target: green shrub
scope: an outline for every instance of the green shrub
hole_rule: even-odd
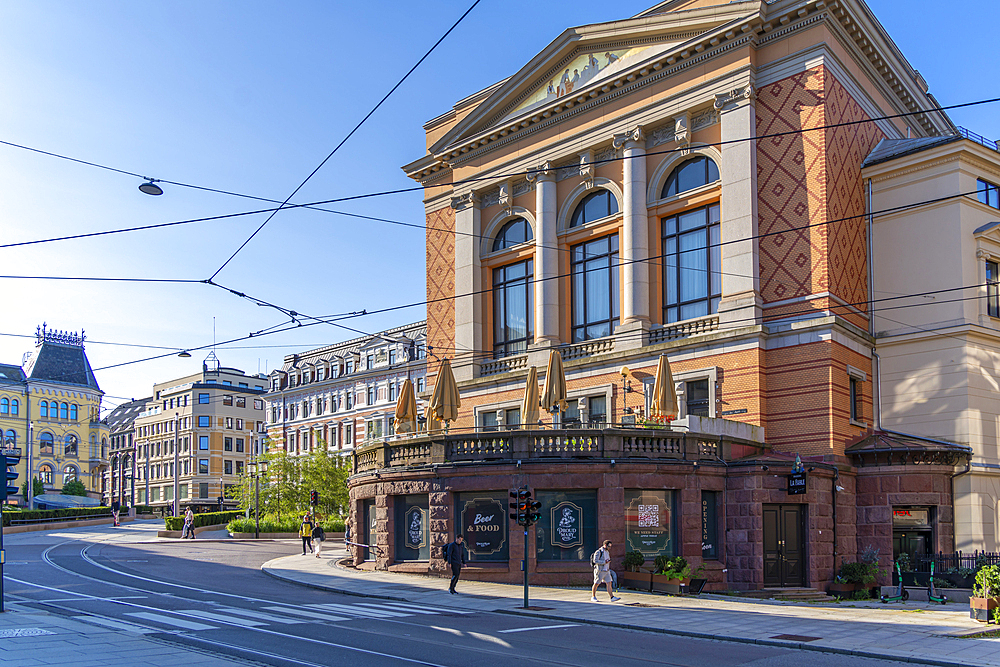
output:
[[[870,599],[869,590],[865,589],[854,591],[852,598],[853,600],[862,601]]]
[[[841,568],[841,576],[846,582],[866,586],[870,586],[875,583],[879,570],[877,563],[872,563],[858,562],[856,563],[844,562]]]
[[[10,526],[12,520],[47,519],[110,515],[111,508],[103,506],[94,508],[75,508],[44,510],[26,510],[4,505],[2,514],[3,518],[2,522],[3,526]]]
[[[623,563],[624,568],[629,571],[635,572],[645,563],[645,557],[640,551],[630,551],[626,553]]]
[[[654,561],[654,567],[656,572],[671,579],[686,579],[691,577],[691,569],[686,560],[680,556],[670,558],[660,555]]]
[[[990,565],[981,567],[976,576],[974,592],[974,596],[980,598],[1000,598],[1000,565]]]
[[[279,515],[268,514],[260,517],[260,533],[298,533],[301,526],[301,514],[289,514]],[[255,533],[255,519],[251,516],[248,520],[241,515],[227,523],[227,530],[232,533]],[[319,522],[325,532],[330,533],[345,532],[345,522],[343,518],[337,517],[331,517]]]
[[[155,513],[156,509],[149,505],[136,505],[135,508],[137,514],[151,514]]]
[[[238,511],[229,511],[225,512],[216,512],[197,514],[194,515],[194,528],[205,526],[224,525],[233,519],[242,516],[244,512]],[[165,525],[167,530],[178,531],[183,530],[184,516],[178,517],[165,517]]]

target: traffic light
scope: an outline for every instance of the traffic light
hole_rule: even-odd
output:
[[[518,525],[527,526],[528,501],[530,498],[530,493],[525,486],[510,492],[509,496],[517,501],[509,504],[509,507],[516,511],[509,515],[511,519],[516,520]]]
[[[529,491],[528,514],[528,525],[538,523],[541,519],[540,508],[541,510],[541,504],[539,501],[530,499],[530,493]]]
[[[0,501],[6,501],[8,496],[16,495],[18,492],[17,484],[13,482],[19,477],[15,467],[20,462],[20,455],[14,456],[9,454],[5,454],[0,457],[4,460],[0,461],[5,472],[5,479],[2,488],[2,497],[0,497]]]
[[[319,504],[319,496],[318,491],[312,490],[310,493],[310,505],[315,506]]]

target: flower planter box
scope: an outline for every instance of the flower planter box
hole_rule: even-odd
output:
[[[619,577],[619,583],[620,587],[649,592],[652,590],[652,572],[639,572],[623,571]]]
[[[652,574],[652,591],[677,595],[681,593],[681,586],[687,586],[691,579],[675,579],[662,575]]]
[[[850,583],[832,583],[828,585],[827,591],[829,595],[843,597],[847,597],[852,596],[855,590],[857,590],[856,584]]]
[[[1000,599],[996,598],[982,598],[972,597],[970,600],[970,618],[979,621],[989,623],[993,621],[999,620],[997,610],[1000,606]]]

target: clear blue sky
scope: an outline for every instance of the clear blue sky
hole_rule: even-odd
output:
[[[0,5],[0,139],[68,155],[150,176],[283,200],[471,3],[436,0],[424,2],[192,2],[146,3],[9,1]],[[651,5],[653,1],[483,2],[295,198],[310,201],[412,186],[399,167],[424,154],[423,123],[447,110],[453,102],[512,74],[568,26],[625,18]],[[220,283],[313,316],[370,309],[424,300],[424,238],[421,231],[299,209],[279,214],[217,279]],[[206,285],[119,284],[0,279],[3,297],[0,333],[30,335],[43,320],[56,329],[87,330],[90,362],[96,369],[153,354],[157,351],[97,344],[98,340],[189,348],[211,343],[214,316],[219,341],[277,325],[283,316]],[[166,185],[163,197],[141,195],[136,179],[0,145],[0,243],[253,210],[258,203]],[[0,274],[208,278],[264,218],[260,215],[174,228],[0,250]],[[874,12],[943,105],[1000,96],[994,28],[998,15],[995,0],[958,0],[947,5],[931,0],[869,0]],[[352,333],[322,325],[260,339],[254,349],[219,349],[221,362],[253,372],[275,368],[285,353],[344,340]],[[153,383],[198,370],[205,351],[187,359],[172,358],[97,372],[109,404],[149,394]],[[423,224],[421,195],[410,193],[337,205],[341,210]],[[1000,104],[953,112],[954,121],[988,137],[1000,138]],[[349,321],[350,326],[370,332],[424,318],[422,307]],[[1,335],[0,362],[19,363],[33,340]]]

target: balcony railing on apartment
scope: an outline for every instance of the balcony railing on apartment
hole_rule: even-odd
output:
[[[979,144],[996,151],[1000,152],[1000,148],[997,141],[991,140],[984,137],[961,126],[957,126],[957,129],[960,135]]]
[[[665,429],[626,428],[586,429],[522,430],[422,435],[362,445],[354,453],[354,474],[391,468],[462,462],[512,462],[520,460],[589,460],[730,461],[761,452],[762,444],[746,440]]]

